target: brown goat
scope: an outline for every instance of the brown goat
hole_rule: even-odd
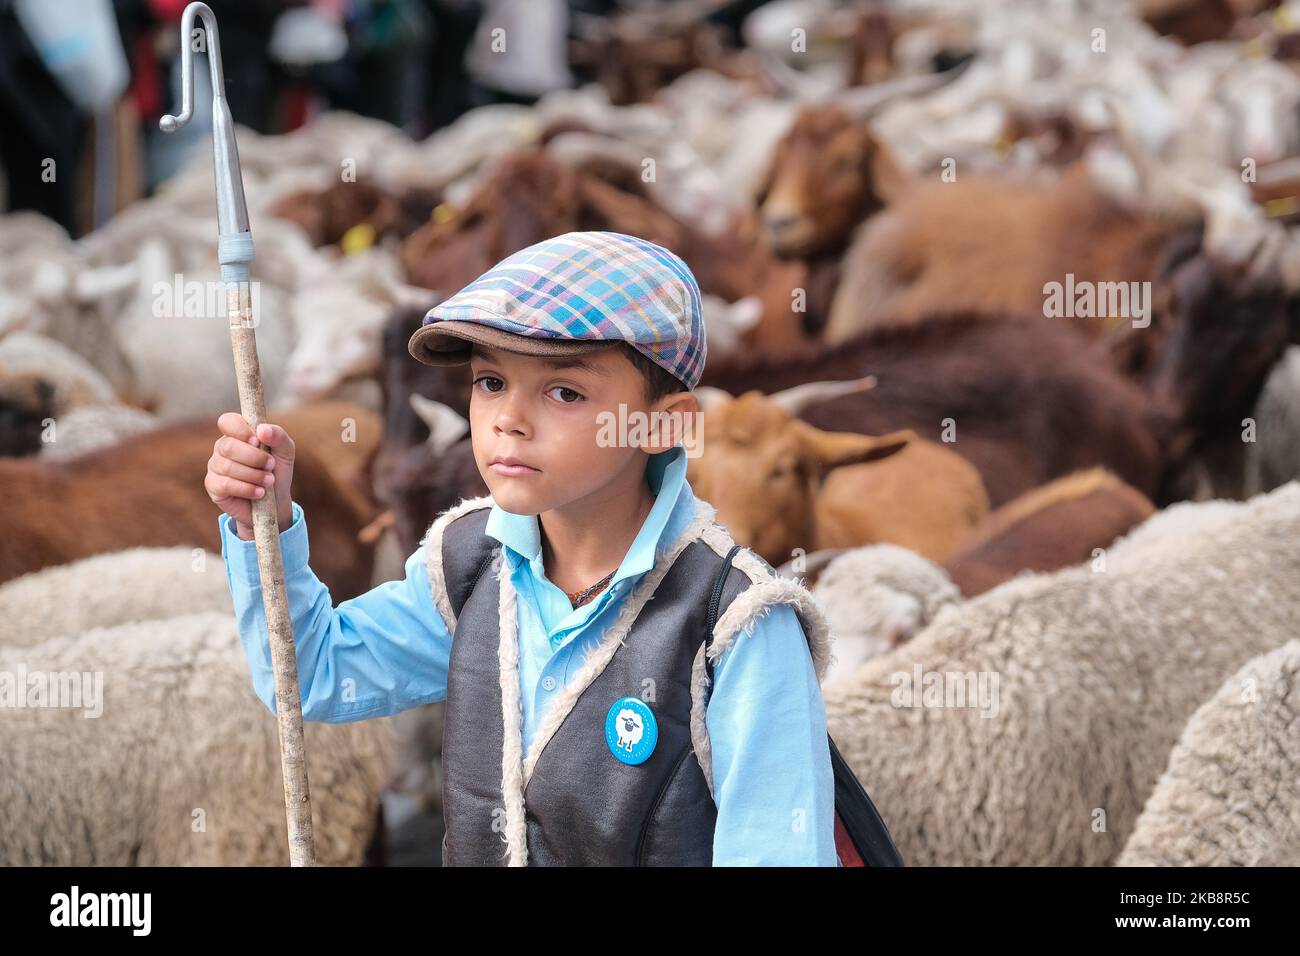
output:
[[[989,510],[988,497],[978,471],[960,455],[942,445],[915,437],[898,453],[874,466],[853,466],[835,469],[828,475],[815,504],[814,536],[819,547],[838,548],[876,542],[893,543],[910,549],[938,563],[956,549]]]
[[[879,384],[870,392],[835,398],[802,412],[803,420],[823,430],[879,434],[910,428],[923,438],[941,442],[951,439],[951,448],[977,467],[994,508],[1047,481],[1086,467],[1104,465],[1148,495],[1159,486],[1174,420],[1152,409],[1148,396],[1089,351],[1079,337],[1060,325],[1009,318],[980,318],[958,315],[932,318],[911,328],[879,330],[834,349],[778,360],[741,360],[708,363],[703,382],[736,395],[750,389],[772,392],[810,382],[876,377]]]
[[[575,230],[603,230],[627,233],[664,246],[682,256],[695,274],[702,291],[732,302],[753,293],[762,300],[762,321],[745,338],[750,348],[775,355],[808,341],[805,316],[813,309],[798,310],[797,291],[813,294],[819,288],[801,264],[777,260],[764,246],[751,217],[740,215],[717,237],[703,235],[658,206],[647,194],[639,178],[612,164],[594,164],[588,169],[576,169],[539,149],[508,154],[462,207],[414,232],[402,245],[401,258],[409,281],[451,295],[507,256],[537,242]],[[828,307],[830,288],[819,294]]]
[[[902,31],[903,24],[897,14],[878,7],[870,6],[859,13],[851,36],[845,86],[867,85],[884,82],[892,77],[895,69],[894,54],[894,45]]]
[[[362,181],[336,183],[322,191],[306,190],[283,197],[270,209],[273,215],[297,223],[307,234],[313,246],[337,245],[353,227],[363,226],[369,228],[373,242],[389,235],[406,236],[427,220],[440,198],[427,191],[412,191],[400,199]]]
[[[704,380],[734,393],[749,388],[776,390],[807,382],[878,376],[881,383],[871,395],[843,397],[806,413],[803,419],[821,428],[876,434],[908,426],[927,438],[941,437],[948,418],[956,450],[979,468],[994,507],[1031,488],[1080,468],[1105,466],[1160,504],[1191,497],[1240,494],[1243,423],[1288,341],[1289,321],[1282,285],[1267,255],[1234,265],[1195,251],[1166,270],[1150,328],[1132,332],[1154,344],[1149,354],[1121,373],[1099,343],[1089,343],[1063,324],[1044,319],[939,314],[912,328],[881,329],[792,362],[709,363]]]
[[[723,29],[703,19],[709,4],[665,4],[659,10],[649,6],[598,19],[588,17],[578,20],[578,37],[570,42],[570,63],[589,71],[607,92],[611,104],[621,106],[649,102],[659,90],[690,70],[707,67],[730,73],[729,61],[733,51],[728,50]]]
[[[540,150],[532,149],[506,155],[465,204],[416,231],[402,243],[401,259],[411,282],[451,295],[507,256],[534,243],[574,230],[605,229],[627,232],[676,250],[683,242],[681,224],[648,202],[642,202],[593,176],[585,175]]]
[[[0,583],[29,572],[106,552],[141,546],[178,546],[213,549],[219,544],[218,511],[203,487],[203,476],[218,433],[214,423],[206,419],[167,426],[70,460],[50,462],[34,459],[0,460],[0,575]],[[296,453],[293,495],[309,518],[313,568],[338,602],[358,595],[369,588],[372,549],[357,542],[357,534],[373,514],[362,496],[335,479],[324,459],[329,447],[345,445],[335,437],[325,442],[298,411],[267,415],[295,437]],[[329,409],[318,428],[338,430],[334,409]],[[339,453],[359,462],[367,449],[358,446]],[[378,428],[358,429],[358,436]]]
[[[975,469],[954,452],[902,430],[882,437],[820,431],[794,417],[800,404],[820,400],[812,395],[791,403],[799,390],[771,397],[752,390],[733,400],[706,389],[697,392],[706,409],[700,455],[689,461],[688,473],[694,492],[718,508],[718,517],[739,543],[753,549],[774,565],[787,561],[797,548],[809,551],[886,542],[913,549],[936,561],[943,560],[989,510],[986,493]]]
[[[1154,513],[1154,507],[1144,495],[1103,469],[1091,469],[1058,479],[1023,495],[993,512],[976,527],[958,551],[944,561],[944,568],[961,593],[968,598],[992,589],[1023,571],[1048,572],[1094,559],[1096,549],[1103,549]]]
[[[1139,15],[1156,33],[1171,37],[1188,46],[1205,42],[1225,40],[1230,35],[1239,15],[1245,12],[1235,9],[1232,0],[1144,0],[1138,6]]]
[[[1164,249],[1177,233],[1169,223],[1121,208],[1092,185],[1083,166],[1072,164],[1053,182],[1025,182],[967,175],[952,182],[924,181],[903,190],[861,229],[843,258],[842,271],[825,331],[826,343],[842,342],[867,329],[917,321],[939,309],[1013,313],[1041,321],[1044,317],[1047,283],[1149,282],[1155,277]],[[1092,338],[1135,316],[1098,317],[1056,318]]]
[[[811,105],[801,110],[790,130],[776,145],[771,163],[756,197],[770,248],[781,257],[811,259],[828,255],[837,257],[843,252],[855,227],[889,203],[908,178],[890,151],[840,104]]]
[[[1166,245],[1178,231],[1166,221],[1124,209],[1094,186],[1084,165],[1072,162],[1050,183],[962,173],[952,182],[906,174],[888,149],[842,105],[807,106],[778,144],[758,198],[769,245],[780,256],[801,261],[831,289],[829,302],[817,302],[821,317],[808,322],[813,330],[823,326],[826,343],[842,342],[867,329],[916,321],[937,311],[1010,312],[1028,317],[1043,315],[1047,282],[1120,282],[1152,280]],[[1092,338],[1111,328],[1103,318],[1078,318],[1073,324]]]

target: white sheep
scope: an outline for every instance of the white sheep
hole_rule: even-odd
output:
[[[287,362],[285,392],[279,400],[282,405],[331,395],[346,379],[362,376],[377,376],[381,368],[381,339],[383,327],[397,308],[408,306],[432,307],[439,297],[429,290],[406,284],[398,257],[391,251],[378,246],[333,260],[329,276],[313,286],[300,290],[292,299],[292,314],[295,327],[295,344]]]
[[[118,402],[112,383],[83,357],[59,342],[37,333],[20,330],[0,338],[0,391],[8,390],[21,381],[39,380],[52,386],[53,392],[50,422],[42,425],[40,455],[55,459],[75,457],[124,438],[157,427],[159,421],[149,412]]]
[[[80,267],[72,243],[63,227],[48,218],[32,212],[16,212],[0,216],[0,334],[19,328],[38,329],[63,307],[69,294],[73,277]]]
[[[286,865],[288,850],[276,720],[251,690],[246,659],[230,615],[204,613],[92,631],[23,648],[0,648],[0,689],[7,674],[24,678],[24,705],[0,708],[0,865]],[[392,745],[389,719],[338,724],[305,723],[317,862],[323,865],[358,865],[373,833],[380,791],[390,773]]]
[[[216,266],[216,219],[184,214],[157,198],[136,204],[76,244],[77,259],[54,303],[26,317],[25,327],[54,339],[80,355],[106,379],[119,400],[149,409],[166,421],[213,413],[238,406],[223,288]],[[309,283],[329,271],[295,225],[264,216],[254,224],[256,243],[254,306],[257,318],[259,362],[268,398],[274,401],[283,387],[288,357],[294,341],[294,327],[283,283]]]
[[[467,112],[450,125],[436,131],[410,151],[406,150],[390,152],[376,158],[376,179],[397,191],[413,188],[444,190],[453,182],[471,177],[486,161],[535,142],[541,130],[539,117],[546,98],[535,109],[515,104],[498,104],[482,106]]]
[[[59,415],[78,407],[116,401],[117,396],[111,383],[86,359],[62,343],[39,333],[23,330],[16,330],[0,338],[0,381],[27,376],[37,376],[52,386],[54,414]]]
[[[871,795],[909,864],[1102,865],[1116,859],[1191,713],[1235,667],[1290,640],[1300,613],[1300,484],[1294,483],[1245,504],[1231,521],[1154,538],[1099,574],[1091,564],[1017,579],[944,612],[910,642],[863,665],[852,678],[823,687],[831,735]]]
[[[1209,534],[1225,528],[1240,517],[1250,505],[1245,502],[1213,499],[1199,502],[1177,502],[1158,511],[1124,535],[1114,541],[1106,551],[1106,561],[1116,567],[1129,567],[1133,570],[1139,570],[1147,549],[1160,541],[1189,534]]]
[[[850,676],[866,661],[879,656],[910,639],[931,623],[943,608],[959,604],[963,597],[942,568],[912,551],[889,543],[849,549],[829,561],[812,590],[822,607],[831,630],[833,659],[825,678],[826,685]]]
[[[1170,756],[1169,765],[1146,804],[1117,863],[1126,866],[1300,866],[1300,693],[1300,639],[1250,661],[1195,712]]]
[[[128,380],[120,383],[118,389],[165,421],[210,415],[239,406],[225,303],[224,286],[215,268],[179,272],[165,244],[150,240],[140,247],[136,294],[128,301],[112,325],[113,341],[126,362]],[[256,283],[253,288],[252,302],[261,377],[269,401],[276,402],[285,382],[287,361],[296,337],[286,294],[269,283]]]
[[[156,429],[161,423],[156,416],[139,408],[119,403],[107,403],[100,405],[83,406],[56,417],[48,433],[51,438],[42,445],[40,453],[43,457],[58,460],[73,458],[116,443],[128,437]]]
[[[82,633],[96,627],[102,628],[208,611],[234,615],[224,562],[220,556],[196,547],[141,547],[103,554],[25,574],[0,585],[0,621],[5,622],[0,646],[30,646],[50,638]]]
[[[1245,445],[1246,458],[1244,490],[1247,495],[1268,491],[1285,482],[1300,478],[1300,346],[1290,346],[1268,376],[1252,414],[1255,421],[1256,440]]]

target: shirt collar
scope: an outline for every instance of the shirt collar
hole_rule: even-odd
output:
[[[671,529],[674,536],[680,532],[683,523],[682,502],[691,496],[686,478],[687,458],[685,447],[679,443],[667,451],[650,455],[646,469],[647,482],[656,496],[652,508],[611,581],[611,585],[621,580],[650,570],[655,564],[666,530]],[[493,503],[484,532],[502,543],[511,568],[515,568],[523,561],[528,561],[539,579],[544,576],[539,520],[536,515],[517,515],[506,511]]]

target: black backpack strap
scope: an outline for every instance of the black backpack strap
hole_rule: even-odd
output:
[[[902,867],[904,862],[885,824],[865,790],[829,735],[828,735],[834,782],[834,798],[835,812],[864,867]]]
[[[885,824],[862,785],[828,733],[828,739],[834,782],[834,801],[837,836],[837,849],[843,865],[874,867],[901,867],[904,862]],[[727,553],[714,581],[706,614],[705,663],[708,681],[705,693],[706,706],[711,694],[714,677],[714,669],[708,655],[719,613],[723,589],[735,555],[741,548],[736,544]],[[841,831],[844,839],[851,846],[841,846]]]
[[[712,643],[714,629],[718,619],[723,589],[735,555],[740,549],[740,545],[733,545],[724,558],[715,578],[710,594],[705,625],[705,645],[704,662],[708,680],[705,695],[706,704],[711,694],[714,678],[714,667],[708,653]]]

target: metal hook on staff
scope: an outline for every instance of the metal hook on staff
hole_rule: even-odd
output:
[[[192,117],[193,95],[194,17],[201,16],[206,34],[213,93],[214,162],[218,227],[218,257],[226,290],[226,302],[242,416],[254,430],[265,420],[265,404],[257,355],[251,301],[250,272],[253,250],[233,122],[225,97],[218,29],[213,11],[203,2],[191,2],[182,15],[182,111],[179,116],[167,115],[160,118],[160,129],[171,133],[185,126]],[[291,866],[315,866],[311,811],[295,646],[285,587],[274,493],[252,500],[254,534],[275,682],[275,695]]]
[[[193,39],[195,17],[201,17],[207,37],[207,51],[213,94],[212,115],[220,263],[223,280],[228,283],[249,281],[249,266],[254,256],[233,121],[226,99],[218,29],[213,12],[206,3],[192,2],[185,9],[181,20],[182,110],[180,116],[166,115],[158,121],[162,131],[170,133],[185,127],[192,120],[194,96]]]

